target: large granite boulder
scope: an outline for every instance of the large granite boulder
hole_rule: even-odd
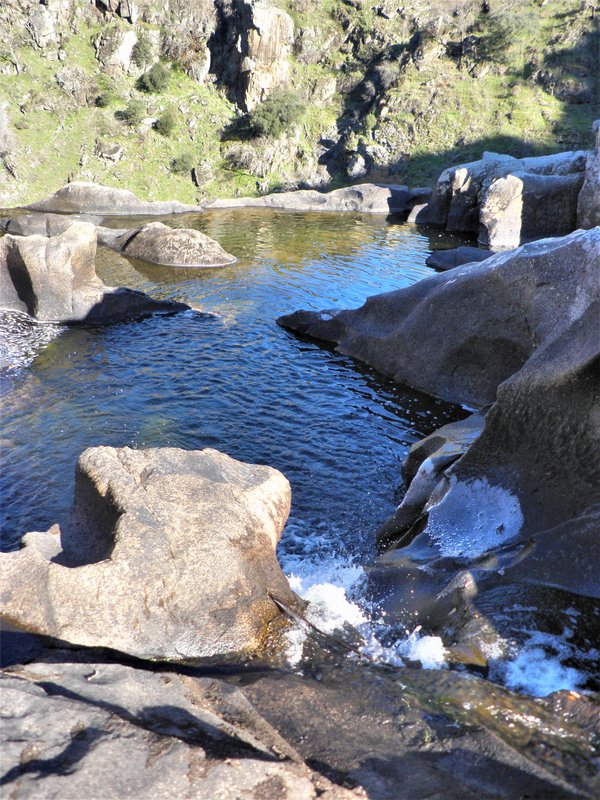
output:
[[[100,227],[98,231],[99,242],[120,252],[127,257],[136,258],[149,262],[166,266],[183,267],[220,267],[235,263],[236,258],[227,252],[214,240],[197,230],[189,229],[172,228],[157,221],[134,230],[116,230]]]
[[[0,239],[0,308],[23,312],[40,321],[67,322],[108,322],[132,316],[141,316],[160,311],[174,312],[190,308],[182,303],[154,300],[144,293],[128,289],[107,287],[95,273],[95,259],[97,243],[95,226],[87,222],[73,222],[57,235],[48,238],[46,234],[26,236],[7,234]],[[46,221],[41,223],[48,231],[48,224],[55,225],[58,231],[63,227],[63,221]]]
[[[51,237],[61,234],[77,221],[88,222],[95,224],[101,221],[101,217],[94,217],[90,215],[67,215],[37,212],[0,219],[0,230],[12,234],[22,236],[30,236],[35,235]]]
[[[376,213],[395,214],[407,213],[417,203],[430,193],[428,189],[411,189],[402,185],[380,185],[365,183],[326,192],[311,190],[303,190],[275,193],[255,198],[237,198],[217,200],[208,203],[205,207],[211,209],[246,207],[268,208],[301,211]]]
[[[26,206],[27,209],[61,214],[76,213],[87,213],[107,216],[120,215],[163,215],[187,212],[198,212],[202,209],[197,206],[183,204],[176,201],[161,201],[153,202],[143,201],[138,198],[129,190],[113,188],[89,182],[72,182],[60,189],[51,196]]]
[[[270,468],[242,463],[213,450],[185,451],[169,448],[140,451],[99,447],[86,450],[78,461],[74,504],[71,517],[61,530],[26,534],[22,550],[2,555],[2,618],[21,629],[78,645],[110,648],[142,658],[159,659],[222,658],[252,653],[264,646],[271,624],[281,615],[268,594],[269,590],[293,607],[297,601],[276,561],[275,548],[289,511],[290,486],[282,474]]]
[[[582,182],[589,152],[585,151],[571,151],[548,156],[521,158],[485,152],[481,160],[448,168],[442,172],[435,185],[428,203],[413,216],[412,221],[442,226],[451,232],[478,233],[480,242],[492,248],[513,248],[533,239],[568,233],[576,228],[577,198]]]
[[[483,197],[479,209],[479,243],[499,248],[513,248],[524,242],[543,237],[566,235],[577,228],[577,208],[578,198],[583,181],[583,174],[579,172],[565,175],[541,175],[523,172],[515,172],[493,182]]]
[[[498,384],[519,370],[541,343],[555,338],[583,313],[600,292],[600,228],[525,245],[510,253],[499,253],[480,263],[466,265],[450,272],[433,275],[409,287],[368,298],[365,304],[357,310],[315,312],[299,311],[279,319],[279,324],[297,332],[337,344],[338,350],[367,363],[397,381],[450,401],[480,407],[495,401]]]
[[[596,137],[595,151],[589,155],[587,160],[583,184],[578,197],[577,222],[578,227],[587,229],[600,225],[600,119],[593,124]]]

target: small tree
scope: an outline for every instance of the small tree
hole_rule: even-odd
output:
[[[186,150],[179,155],[172,159],[170,166],[171,171],[175,174],[181,174],[190,173],[196,163],[196,159],[192,151]]]
[[[278,138],[300,120],[304,112],[304,105],[295,94],[290,91],[280,89],[275,91],[253,111],[249,114],[249,122],[250,128],[254,135],[274,138]]]
[[[158,61],[145,73],[138,78],[137,85],[138,89],[147,93],[159,93],[165,90],[169,83],[171,75],[169,70]]]
[[[144,68],[152,61],[153,53],[153,49],[151,41],[145,33],[141,32],[135,44],[132,49],[132,59],[135,65],[139,68]]]
[[[154,126],[155,130],[165,137],[170,136],[174,129],[176,124],[176,118],[172,109],[168,109],[155,121]]]
[[[125,109],[116,112],[115,116],[130,126],[134,127],[140,124],[145,117],[147,112],[145,104],[140,100],[132,100]]]

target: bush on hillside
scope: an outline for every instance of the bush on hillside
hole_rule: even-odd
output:
[[[249,124],[254,135],[274,138],[278,138],[300,120],[304,112],[304,106],[297,96],[289,90],[276,90],[249,115]]]
[[[161,63],[157,61],[147,72],[140,76],[136,84],[138,89],[147,93],[160,93],[166,89],[169,83],[171,75],[169,70]]]
[[[113,93],[109,90],[103,90],[96,96],[95,101],[95,106],[102,108],[109,106],[113,98]]]
[[[139,100],[132,100],[125,109],[116,112],[115,116],[130,126],[135,126],[140,124],[145,117],[147,112],[145,104]]]
[[[154,122],[154,127],[157,132],[166,137],[170,136],[174,129],[176,124],[176,118],[172,109],[168,109]]]
[[[172,159],[170,166],[171,173],[182,175],[186,173],[190,173],[196,163],[196,159],[194,153],[190,150],[188,150],[183,152],[179,155]]]

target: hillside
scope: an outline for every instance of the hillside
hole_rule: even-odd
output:
[[[467,0],[395,3],[385,0],[374,6],[359,0],[250,0],[168,0],[45,0],[7,0],[0,23],[0,205],[12,206],[45,196],[70,180],[88,180],[129,188],[147,200],[176,198],[184,202],[261,192],[298,185],[331,186],[367,179],[415,185],[431,182],[445,165],[479,158],[484,149],[521,156],[591,146],[591,122],[599,113],[600,15],[589,0],[512,0],[502,3]],[[256,110],[266,121],[266,135],[257,135]]]

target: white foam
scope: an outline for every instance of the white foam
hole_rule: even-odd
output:
[[[598,656],[595,650],[586,654],[577,651],[567,640],[571,632],[567,629],[559,636],[537,631],[531,632],[524,644],[519,647],[513,646],[513,653],[504,661],[498,661],[493,665],[490,677],[503,683],[509,688],[532,696],[543,697],[560,690],[581,690],[587,677],[580,671],[563,663],[576,654],[579,660]]]

